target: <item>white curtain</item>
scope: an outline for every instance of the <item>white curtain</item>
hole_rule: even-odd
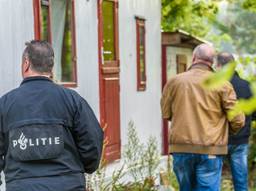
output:
[[[63,38],[64,32],[65,23],[66,9],[66,5],[67,1],[65,0],[52,0],[51,3],[51,8],[52,6],[51,12],[52,10],[51,19],[52,41],[53,47],[55,54],[55,58],[54,75],[54,79],[59,82],[61,81],[62,73],[61,61],[62,53]]]

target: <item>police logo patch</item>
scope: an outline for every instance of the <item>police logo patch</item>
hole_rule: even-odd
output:
[[[63,126],[54,124],[52,125],[36,125],[32,124],[34,125],[29,125],[13,129],[9,133],[9,147],[11,154],[14,159],[22,161],[37,160],[50,159],[57,158],[62,152],[64,148],[63,131]]]

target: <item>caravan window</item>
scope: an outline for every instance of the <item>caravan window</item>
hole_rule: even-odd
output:
[[[145,39],[146,41],[145,35],[146,31],[145,30],[145,20],[140,18],[136,18],[136,27],[137,45],[137,90],[140,91],[145,91],[146,87],[146,44]]]
[[[54,80],[64,85],[73,87],[77,85],[76,70],[76,50],[75,29],[74,6],[74,0],[34,0],[35,26],[36,39],[47,40],[51,43],[54,49],[55,55]]]
[[[41,29],[40,31],[41,35],[41,39],[44,40],[48,40],[46,41],[51,42],[51,37],[50,20],[50,8],[49,1],[47,0],[42,0],[41,3],[41,18],[40,16],[41,22]]]

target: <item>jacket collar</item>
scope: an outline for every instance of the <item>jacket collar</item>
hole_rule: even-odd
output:
[[[28,77],[23,80],[21,84],[22,85],[25,83],[33,81],[47,81],[51,82],[53,81],[49,78],[44,76],[35,76],[31,77]]]
[[[214,72],[214,69],[210,66],[200,62],[199,62],[197,63],[196,63],[190,66],[188,70],[195,69],[199,69],[206,70]]]

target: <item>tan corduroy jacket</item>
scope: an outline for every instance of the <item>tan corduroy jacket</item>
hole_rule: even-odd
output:
[[[218,155],[221,154],[227,154],[228,130],[228,124],[233,131],[236,132],[243,127],[245,118],[244,114],[240,114],[228,121],[227,112],[233,108],[236,102],[236,95],[231,84],[228,82],[220,88],[213,90],[207,90],[202,87],[202,82],[208,75],[212,73],[212,69],[208,66],[203,64],[195,64],[186,72],[180,74],[171,79],[164,87],[161,103],[162,117],[171,121],[171,127],[169,131],[170,153],[192,153]]]

